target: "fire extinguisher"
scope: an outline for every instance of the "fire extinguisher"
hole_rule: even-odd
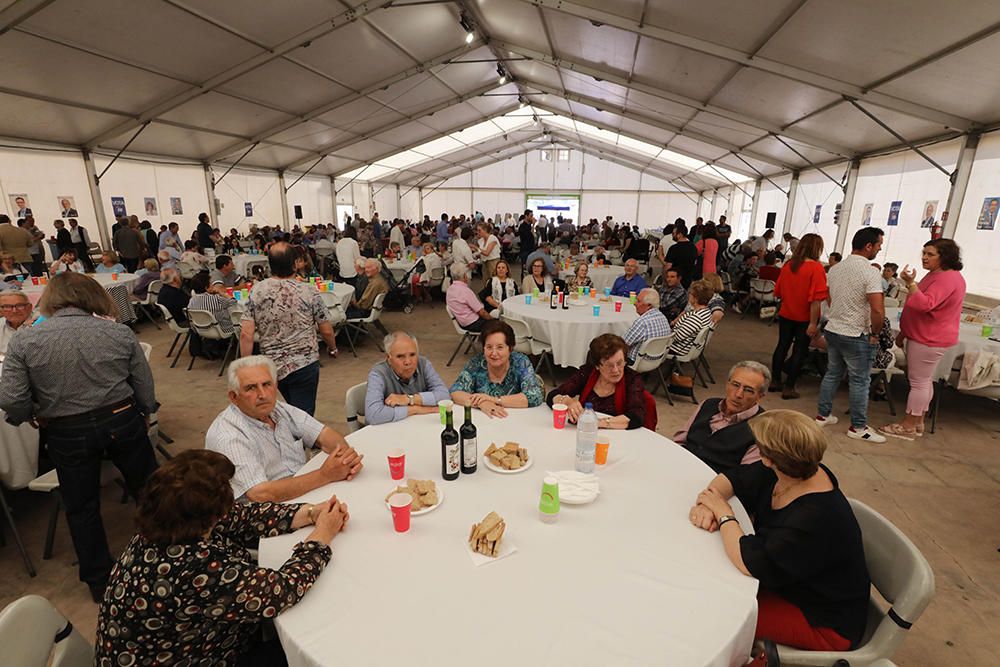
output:
[[[941,239],[942,235],[942,229],[943,231],[942,223],[947,220],[948,216],[948,211],[943,212],[939,221],[935,221],[931,228],[931,240]]]

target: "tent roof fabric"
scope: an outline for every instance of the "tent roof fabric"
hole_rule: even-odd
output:
[[[267,0],[224,3],[203,0],[0,0],[0,103],[5,104],[0,136],[115,152],[124,148],[134,153],[289,171],[409,184],[434,182],[547,143],[575,147],[669,180],[680,189],[700,189],[827,164],[898,147],[901,141],[855,107],[856,102],[911,142],[930,142],[1000,125],[1000,88],[982,83],[1000,79],[1000,5],[994,0],[965,0],[960,10],[934,0],[874,3],[864,0],[701,0],[488,0],[420,1],[298,0],[293,8]]]

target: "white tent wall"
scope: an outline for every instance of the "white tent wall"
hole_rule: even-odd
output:
[[[808,233],[816,233],[824,238],[824,259],[835,247],[837,228],[834,222],[835,207],[843,201],[844,194],[839,185],[833,182],[817,170],[801,171],[792,220],[790,222],[790,233],[799,238]],[[846,163],[823,168],[827,173],[836,178],[843,175],[848,166]],[[781,219],[776,226],[776,234],[775,243],[784,243],[781,239]],[[816,205],[821,205],[819,224],[813,224]]]
[[[862,161],[843,252],[847,255],[851,250],[851,238],[862,225],[862,214],[865,204],[874,203],[871,225],[882,229],[885,233],[881,254],[872,261],[880,264],[890,260],[902,267],[907,264],[920,270],[921,247],[930,237],[930,230],[920,227],[925,202],[938,200],[937,216],[944,210],[950,189],[949,177],[937,169],[913,151],[905,151],[896,154]],[[922,149],[949,172],[954,170],[961,144],[955,140]],[[890,207],[893,201],[902,201],[897,226],[887,226]],[[965,275],[973,292],[971,277],[974,272]]]
[[[218,227],[228,234],[228,229],[235,228],[242,233],[246,233],[251,223],[259,227],[267,226],[282,228],[283,220],[279,178],[277,172],[232,170],[219,183],[219,179],[225,172],[225,167],[220,166],[213,167],[216,180],[215,195],[222,205],[221,213],[217,218]],[[245,203],[251,203],[253,215],[248,218],[245,214]]]
[[[204,168],[200,165],[175,165],[133,160],[122,157],[118,159],[101,179],[100,188],[104,200],[102,204],[109,229],[115,220],[111,202],[112,197],[124,197],[128,215],[136,215],[141,220],[149,220],[154,230],[158,232],[160,225],[178,222],[181,239],[187,240],[195,230],[200,212],[209,212],[209,203],[205,183]],[[182,215],[171,215],[170,197],[180,197],[183,211]],[[158,215],[149,215],[145,209],[143,200],[148,197],[155,198]],[[99,175],[112,158],[94,155],[94,164]],[[92,233],[92,240],[100,242]]]
[[[397,190],[397,186],[392,183],[387,184],[372,184],[372,191],[374,195],[375,208],[373,212],[378,212],[381,220],[386,221],[390,221],[395,218],[399,217]]]
[[[759,236],[764,232],[768,212],[775,212],[775,234],[780,237],[786,208],[788,201],[787,193],[791,179],[790,174],[779,177],[772,177],[773,181],[785,191],[780,190],[767,180],[763,180],[757,210],[753,220],[750,234]]]
[[[347,187],[351,192],[351,201],[354,207],[355,213],[365,219],[370,219],[372,211],[372,204],[371,189],[368,183],[354,181]]]
[[[582,166],[583,170],[582,177],[572,187],[581,188],[585,191],[590,190],[618,190],[637,191],[640,187],[640,172],[609,161],[596,158],[588,155]],[[628,218],[630,222],[635,216],[634,206]],[[604,216],[599,216],[602,221]]]
[[[483,190],[477,189],[472,192],[473,210],[481,212],[488,219],[492,218],[497,213],[501,214],[501,220],[506,213],[510,213],[516,217],[522,213],[527,205],[524,191],[492,190]],[[427,212],[434,219],[440,219],[440,214],[446,211]]]
[[[54,235],[53,221],[58,218],[61,212],[58,198],[62,196],[72,196],[79,224],[85,227],[94,242],[100,242],[95,213],[87,179],[84,161],[80,152],[64,152],[11,148],[0,148],[0,211],[9,215],[15,224],[17,218],[11,196],[25,193],[39,229],[48,237]]]
[[[1000,229],[980,230],[976,228],[985,197],[1000,197],[1000,133],[985,135],[980,141],[954,238],[961,248],[964,266],[963,273],[970,293],[1000,300]]]
[[[334,220],[335,214],[331,184],[328,177],[304,177],[295,184],[291,185],[299,175],[286,173],[286,184],[291,186],[287,192],[288,214],[291,225],[296,224],[294,209],[295,204],[301,206],[303,217],[299,224],[304,225],[324,223],[328,224]]]
[[[421,192],[419,188],[408,186],[401,186],[400,209],[400,217],[414,221],[422,220],[423,215],[429,215],[432,220],[436,222],[439,218],[441,211],[436,212],[428,210],[425,207],[422,214]]]
[[[475,188],[514,188],[523,189],[527,187],[525,166],[529,155],[537,154],[533,151],[528,153],[515,156],[474,170],[473,175],[473,184]]]

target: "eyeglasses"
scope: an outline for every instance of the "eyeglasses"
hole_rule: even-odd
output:
[[[625,359],[615,362],[610,362],[606,361],[599,363],[600,367],[606,370],[619,370],[623,369],[626,365]]]
[[[32,307],[30,303],[26,303],[24,304],[0,305],[0,311],[7,311],[29,309]]]
[[[748,385],[744,385],[738,382],[734,381],[729,381],[728,383],[731,388],[744,395],[750,396],[754,396],[758,394],[758,389]]]

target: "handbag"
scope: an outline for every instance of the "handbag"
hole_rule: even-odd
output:
[[[769,319],[775,317],[777,310],[777,306],[762,306],[759,311],[759,315],[760,319]]]
[[[673,372],[670,378],[668,389],[670,393],[689,397],[693,396],[693,392],[694,380],[693,376],[688,376]]]

